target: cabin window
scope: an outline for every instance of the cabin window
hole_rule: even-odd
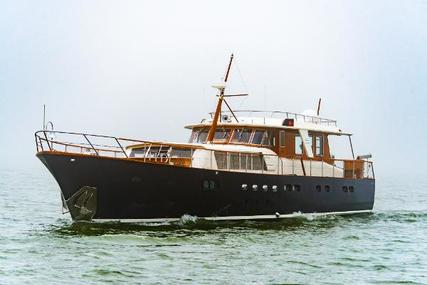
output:
[[[240,169],[239,156],[239,154],[237,153],[231,153],[230,156],[230,169]]]
[[[217,165],[217,169],[251,170],[258,170],[267,169],[262,154],[248,154],[234,153],[230,153],[215,151],[215,158]]]
[[[316,136],[315,137],[315,155],[318,156],[323,156],[323,136],[319,135],[318,135]]]
[[[132,149],[130,153],[130,157],[141,158],[145,157],[146,152],[148,148],[149,147],[145,147],[141,148],[136,148]]]
[[[170,155],[171,158],[191,158],[191,149],[184,149],[172,148]]]
[[[210,130],[207,129],[202,129],[202,130],[198,132],[198,134],[196,142],[199,143],[205,143],[208,135],[208,131]]]
[[[303,150],[302,140],[301,136],[297,135],[295,137],[295,154],[300,155],[302,154]]]
[[[228,138],[230,133],[230,129],[217,129],[214,136],[214,141],[226,141]]]
[[[248,166],[247,163],[248,159],[248,155],[246,154],[240,154],[240,169],[245,170],[246,170]]]
[[[280,131],[279,134],[279,143],[280,147],[285,147],[285,131]]]
[[[220,169],[227,169],[227,153],[223,152],[216,152],[215,150],[215,159],[217,164],[217,168]]]
[[[263,160],[261,155],[251,155],[251,169],[254,170],[261,170],[262,168],[262,164]]]
[[[235,129],[233,135],[232,142],[247,143],[249,143],[249,140],[251,136],[252,130],[250,129]]]

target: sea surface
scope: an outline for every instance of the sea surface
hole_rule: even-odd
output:
[[[314,217],[309,215],[269,222],[211,222],[201,221],[194,217],[184,217],[178,223],[147,225],[142,224],[94,223],[73,223],[67,214],[62,216],[59,187],[41,164],[39,168],[23,170],[0,169],[0,284],[427,284],[427,181],[401,177],[377,178],[377,195],[373,213],[347,216]]]

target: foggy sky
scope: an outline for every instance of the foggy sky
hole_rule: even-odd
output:
[[[47,119],[53,121],[57,130],[80,131],[132,137],[140,139],[186,141],[189,134],[184,125],[199,121],[215,108],[217,94],[209,85],[221,81],[231,52],[235,53],[236,63],[232,70],[230,88],[237,92],[249,92],[248,99],[233,99],[230,103],[234,108],[255,109],[270,109],[297,112],[315,108],[318,97],[322,98],[322,116],[337,120],[342,130],[354,133],[353,140],[356,154],[373,153],[377,174],[394,174],[423,173],[426,140],[427,74],[427,1],[144,1],[38,1],[0,0],[0,160],[3,167],[42,166],[35,157],[34,132],[42,127],[42,105],[47,104]]]

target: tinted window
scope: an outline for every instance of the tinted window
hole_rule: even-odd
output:
[[[230,130],[228,129],[217,129],[214,136],[214,140],[227,140],[229,136],[230,132]]]
[[[251,135],[252,131],[251,129],[236,129],[233,134],[232,142],[248,143]]]
[[[253,144],[261,144],[267,135],[267,132],[262,130],[255,130],[254,135],[252,141]]]
[[[188,142],[190,143],[194,143],[196,141],[198,133],[198,130],[194,130],[194,128],[191,134]]]
[[[147,148],[145,147],[143,148],[136,148],[131,150],[130,157],[132,157],[141,158],[145,156]]]
[[[217,164],[217,168],[220,169],[226,169],[227,167],[227,154],[224,152],[215,152],[215,159]]]
[[[239,158],[239,154],[234,153],[230,153],[232,154],[229,154],[230,158],[230,169],[239,169],[240,167]]]
[[[190,158],[191,156],[191,149],[182,149],[172,148],[170,155],[170,157],[175,158]]]
[[[199,143],[205,143],[208,135],[208,129],[205,129],[201,130],[198,134],[196,142]]]

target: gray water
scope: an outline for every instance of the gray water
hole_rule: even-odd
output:
[[[377,178],[377,193],[374,213],[345,216],[314,217],[310,215],[270,222],[207,222],[185,217],[179,223],[150,225],[136,224],[120,224],[72,223],[68,215],[62,215],[58,185],[41,165],[40,168],[24,170],[0,170],[0,284],[179,284],[183,283],[204,284],[415,284],[427,284],[427,182],[401,177]]]

